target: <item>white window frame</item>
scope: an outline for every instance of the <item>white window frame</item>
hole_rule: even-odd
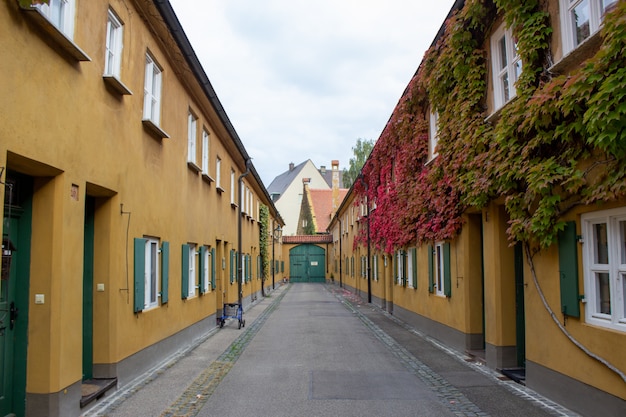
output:
[[[210,147],[209,138],[209,134],[206,129],[203,129],[202,136],[202,172],[208,175],[209,171],[209,153]]]
[[[445,273],[444,250],[444,246],[445,242],[436,242],[433,256],[435,257],[434,262],[434,272],[435,293],[439,296],[446,297],[445,286]]]
[[[201,272],[202,276],[203,288],[203,293],[208,293],[211,289],[211,275],[210,277],[211,269],[211,263],[212,259],[211,258],[210,247],[206,246],[203,254],[202,252],[203,260],[203,268]]]
[[[221,160],[218,156],[216,159],[216,180],[215,178],[216,183],[216,187],[219,189],[221,189]]]
[[[196,164],[197,158],[197,118],[193,112],[189,109],[188,116],[188,138],[187,157],[187,161]]]
[[[159,127],[160,119],[162,76],[162,70],[150,53],[146,53],[146,57],[144,91],[144,99],[143,120],[149,120]]]
[[[236,205],[235,198],[236,193],[235,192],[235,172],[232,168],[231,170],[230,177],[230,189],[231,203],[232,205]]]
[[[198,256],[197,245],[193,243],[189,243],[189,265],[188,288],[188,299],[196,295],[196,291],[197,285],[196,281],[197,277],[196,268],[196,257]]]
[[[144,310],[152,309],[159,306],[160,288],[160,261],[159,257],[161,253],[159,240],[155,238],[151,238],[147,237],[145,243],[145,265],[144,280],[145,284],[144,297]]]
[[[397,284],[401,286],[402,284],[402,279],[404,271],[404,258],[403,251],[397,251],[396,254],[396,271],[397,275],[396,278]]]
[[[560,0],[561,31],[563,48],[563,54],[565,55],[571,52],[601,29],[603,17],[606,11],[617,5],[618,1],[602,0]],[[575,15],[576,9],[586,3],[588,7],[588,35],[582,39],[578,39],[577,32],[577,26],[574,22],[576,18]]]
[[[439,118],[438,113],[431,108],[429,119],[429,136],[428,159],[429,161],[433,159],[438,156],[437,146],[439,138],[438,120]]]
[[[583,214],[581,218],[583,243],[583,255],[585,307],[585,318],[588,323],[626,333],[626,207],[620,208]],[[598,248],[596,237],[594,233],[594,225],[606,224],[606,254],[608,258],[608,263],[596,262],[595,252]],[[609,297],[608,297],[610,312],[608,313],[602,311],[601,301],[602,295],[607,295],[603,291],[609,290]],[[597,279],[598,274],[608,274],[608,288],[601,289]]]
[[[372,258],[372,277],[374,281],[378,281],[378,257],[377,255],[373,255]]]
[[[494,99],[494,109],[498,110],[517,95],[516,84],[522,69],[522,62],[512,35],[511,29],[506,27],[504,23],[491,35],[491,51],[492,75],[492,80]],[[503,86],[505,77],[507,80],[507,87]],[[502,51],[502,41],[504,38],[504,51]],[[503,56],[507,62],[502,62]],[[519,71],[515,70],[519,67]]]
[[[108,13],[106,29],[105,58],[104,75],[109,75],[120,78],[122,53],[123,47],[123,25],[122,23],[112,9],[108,9]]]
[[[407,283],[407,287],[414,288],[413,277],[413,260],[412,251],[410,247],[406,252],[406,258],[407,272],[406,277]]]
[[[61,32],[66,35],[69,39],[73,40],[75,20],[75,0],[49,0],[48,4],[43,3],[35,5],[50,22]]]

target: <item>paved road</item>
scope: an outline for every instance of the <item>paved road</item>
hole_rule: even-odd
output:
[[[192,351],[185,352],[132,387],[109,397],[86,415],[115,417],[134,416],[360,416],[576,416],[570,412],[511,381],[503,381],[494,373],[476,364],[468,363],[463,356],[440,345],[399,321],[335,285],[313,284],[291,284],[282,287],[246,312],[246,328],[237,331],[235,322],[214,333]]]

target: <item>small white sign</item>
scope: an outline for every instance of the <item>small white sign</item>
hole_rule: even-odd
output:
[[[318,261],[311,261],[311,266],[318,266]]]

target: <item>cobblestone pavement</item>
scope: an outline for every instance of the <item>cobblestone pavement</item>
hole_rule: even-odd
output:
[[[486,377],[494,384],[493,397],[504,398],[499,391],[504,390],[524,402],[529,403],[545,413],[545,415],[567,417],[580,417],[579,415],[544,397],[534,391],[503,376],[499,373],[444,345],[438,341],[425,335],[387,312],[371,304],[365,303],[357,294],[329,284],[327,288],[337,296],[349,310],[353,311],[368,328],[393,352],[406,367],[410,369],[440,397],[457,416],[486,416],[491,414],[481,409],[466,396],[464,391],[470,391],[471,385],[467,389],[453,385],[427,365],[416,357],[422,355],[429,350],[437,350],[445,353],[461,367],[466,367]],[[395,339],[390,334],[396,336],[400,333],[405,333],[402,341],[408,346],[412,346],[414,355]],[[492,415],[511,415],[511,410],[503,410]],[[517,406],[512,400],[505,405]],[[380,328],[375,322],[379,323],[384,329]]]
[[[420,380],[454,416],[557,416],[578,417],[578,415],[543,397],[522,385],[503,379],[501,375],[430,338],[374,305],[366,303],[355,294],[332,284],[323,286],[349,311],[360,320],[366,329],[389,350],[406,369]],[[148,412],[134,397],[141,393],[149,399],[158,394],[152,386],[171,368],[175,367],[178,361],[190,354],[191,348],[176,355],[159,368],[147,374],[138,382],[99,404],[95,409],[88,412],[84,416],[116,417],[125,415],[173,417],[190,417],[198,415],[258,332],[277,308],[291,287],[298,284],[288,284],[270,301],[265,299],[265,305],[253,307],[261,310],[253,319],[247,318],[246,325],[222,353],[191,377],[182,374],[173,382],[187,387],[177,393],[177,397],[157,412]],[[119,412],[125,402],[133,398],[140,410]],[[200,344],[210,344],[213,335],[220,331],[214,330]]]

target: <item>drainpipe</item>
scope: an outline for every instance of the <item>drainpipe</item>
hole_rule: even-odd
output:
[[[247,176],[250,172],[250,168],[251,160],[247,159],[245,162],[246,167],[246,171],[238,177],[238,190],[239,194],[238,199],[238,249],[237,270],[238,292],[238,302],[242,309],[243,308],[242,301],[242,281],[243,277],[242,275],[243,271],[242,252],[242,196],[243,178]]]
[[[342,220],[338,218],[337,217],[339,224],[339,274],[340,288],[343,288],[342,281],[342,260],[343,262],[342,255],[342,231],[343,227]]]

